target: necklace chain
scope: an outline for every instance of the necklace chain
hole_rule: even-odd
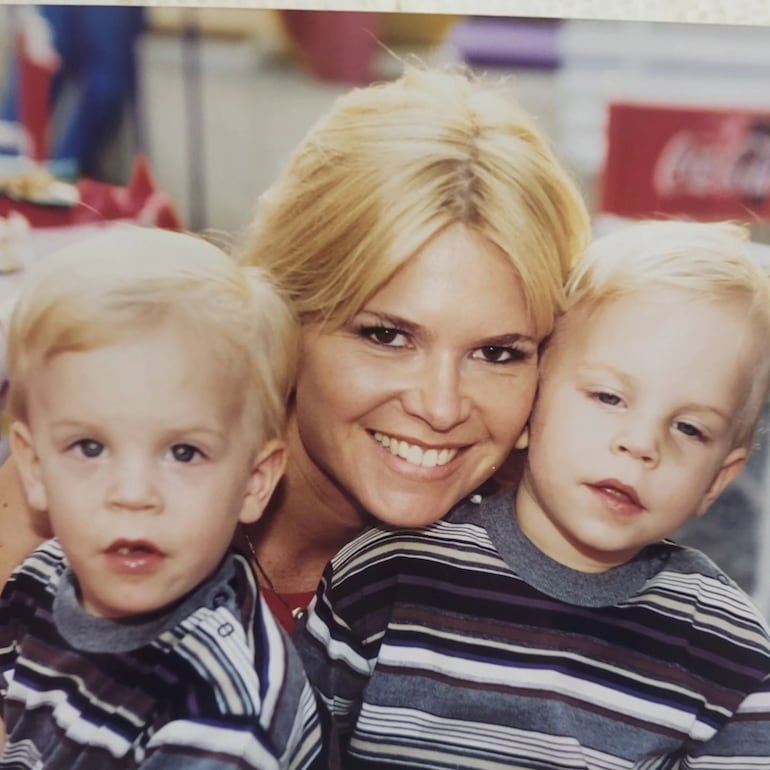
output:
[[[282,594],[277,591],[269,575],[261,563],[258,557],[249,533],[246,527],[242,527],[243,534],[251,557],[258,573],[262,578],[267,587],[278,600],[286,609],[295,620],[304,612],[304,607],[291,607]]]

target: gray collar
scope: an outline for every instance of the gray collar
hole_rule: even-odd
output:
[[[651,546],[644,549],[631,561],[602,573],[589,573],[577,571],[555,561],[538,549],[519,528],[516,515],[513,489],[483,500],[477,511],[494,545],[511,570],[533,587],[549,596],[576,606],[594,607],[609,606],[620,603],[639,593],[647,581],[661,570],[668,551],[664,544]]]
[[[76,576],[69,567],[64,571],[58,584],[53,604],[53,616],[57,629],[66,642],[75,649],[91,653],[124,653],[138,648],[152,641],[200,608],[206,606],[213,608],[225,604],[235,607],[235,592],[232,586],[228,585],[235,575],[235,567],[232,555],[228,554],[213,575],[184,597],[170,607],[157,612],[126,619],[109,619],[93,616],[84,610],[79,600],[79,591]]]

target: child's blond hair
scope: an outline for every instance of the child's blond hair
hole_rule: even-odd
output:
[[[619,297],[643,291],[670,288],[679,290],[696,300],[730,303],[745,310],[747,330],[755,344],[751,348],[756,357],[747,399],[736,430],[735,446],[750,446],[770,388],[770,278],[750,249],[747,229],[735,223],[723,222],[708,223],[673,220],[638,222],[595,240],[571,274],[566,285],[566,313],[558,323],[553,337],[547,347],[554,346],[560,330],[605,303]]]
[[[243,267],[211,243],[191,235],[157,229],[125,227],[76,243],[46,258],[26,280],[12,314],[8,333],[9,407],[12,418],[28,421],[28,387],[37,365],[62,352],[91,350],[133,338],[170,322],[200,348],[201,366],[213,367],[223,378],[223,398],[234,399],[259,444],[283,435],[288,397],[294,381],[298,340],[296,323],[286,303],[263,271],[253,267]]]

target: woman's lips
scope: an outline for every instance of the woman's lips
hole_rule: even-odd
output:
[[[166,557],[165,553],[148,541],[118,540],[111,544],[105,551],[105,556],[112,571],[129,574],[149,574],[158,570]]]

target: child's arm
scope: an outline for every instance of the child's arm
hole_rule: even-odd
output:
[[[339,749],[343,756],[359,715],[366,686],[378,660],[381,639],[389,618],[395,585],[383,571],[382,563],[370,571],[365,549],[388,535],[385,530],[370,530],[371,538],[366,533],[349,544],[327,567],[315,597],[306,614],[298,623],[293,639],[303,663],[309,680],[325,709],[330,722],[325,728],[325,740],[333,753]],[[356,558],[355,569],[348,570],[350,553]]]
[[[746,697],[730,720],[709,740],[699,745],[693,753],[682,760],[681,765],[689,770],[754,770],[760,768],[770,768],[770,672],[756,689]]]
[[[336,770],[336,766],[329,765],[321,746],[321,738],[314,698],[308,685],[297,710],[289,741],[285,746],[276,747],[274,740],[256,722],[254,717],[233,717],[229,720],[177,720],[164,726],[149,742],[147,758],[136,766],[137,770]]]
[[[305,616],[298,623],[293,638],[296,648],[302,659],[308,677],[331,721],[327,731],[327,740],[333,734],[334,740],[346,744],[360,709],[362,696],[371,668],[356,639],[354,631],[334,609],[336,605],[329,587],[334,580],[331,568],[327,568],[323,581]]]
[[[23,597],[19,598],[17,592],[18,573],[14,574],[11,569],[12,579],[4,575],[4,585],[0,585],[0,757],[4,753],[8,736],[6,725],[6,699],[11,673],[15,667],[18,653],[17,643],[24,632],[25,625],[24,618],[28,616],[30,612],[34,613],[35,607],[31,606],[31,602]]]

